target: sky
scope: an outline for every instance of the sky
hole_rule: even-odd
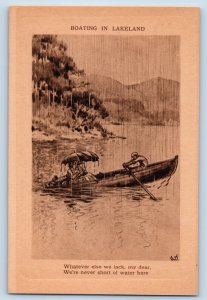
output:
[[[68,45],[68,53],[74,60],[79,69],[84,69],[87,75],[93,74],[97,74],[110,77],[126,85],[139,83],[156,77],[162,77],[179,81],[180,77],[180,41],[179,36],[132,36],[98,35],[69,35],[67,36],[58,36]]]

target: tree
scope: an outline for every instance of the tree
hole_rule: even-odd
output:
[[[83,126],[88,123],[95,123],[97,117],[104,119],[108,116],[108,112],[102,102],[93,91],[89,91],[88,86],[90,83],[85,81],[85,71],[77,67],[72,57],[68,56],[67,51],[67,46],[63,41],[59,41],[57,35],[34,35],[32,43],[32,53],[33,57],[32,72],[32,77],[35,84],[40,90],[40,96],[39,102],[41,106],[41,94],[45,97],[45,93],[41,91],[43,89],[44,90],[46,85],[48,90],[55,95],[54,100],[54,104],[64,106],[71,111],[74,119],[73,124],[79,124],[78,127]],[[70,77],[74,77],[81,78],[81,81],[78,86]],[[50,100],[49,105],[53,104]],[[33,97],[33,101],[37,98]],[[69,102],[69,97],[71,98]]]

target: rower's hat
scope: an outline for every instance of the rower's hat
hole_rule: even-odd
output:
[[[136,156],[136,157],[140,156],[138,154],[138,152],[132,152],[131,155],[132,158]]]

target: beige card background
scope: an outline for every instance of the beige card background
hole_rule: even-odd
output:
[[[197,213],[198,199],[198,136],[199,78],[199,9],[195,8],[113,8],[49,7],[11,7],[10,11],[9,80],[9,293],[16,293],[105,294],[146,294],[193,295],[197,294],[197,277],[198,217]],[[31,192],[32,188],[32,149],[31,128],[32,112],[31,91],[32,87],[31,78],[32,71],[31,56],[32,35],[36,34],[85,35],[92,33],[88,31],[70,31],[70,26],[76,24],[82,25],[86,24],[116,26],[136,26],[141,25],[147,29],[143,32],[119,32],[120,35],[179,35],[181,40],[180,57],[181,64],[180,117],[180,154],[179,158],[180,176],[180,261],[82,261],[32,259],[32,220],[31,216],[32,206]],[[117,265],[146,265],[151,267],[148,277],[110,276],[66,276],[63,271],[64,263],[73,264],[102,265],[106,264]],[[103,34],[118,35],[109,29],[106,33],[97,29],[93,34]]]

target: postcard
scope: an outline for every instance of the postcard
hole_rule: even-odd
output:
[[[199,8],[79,7],[11,7],[9,14],[9,247],[9,293],[54,294],[114,294],[137,295],[196,295],[198,284],[198,151],[199,89]]]

